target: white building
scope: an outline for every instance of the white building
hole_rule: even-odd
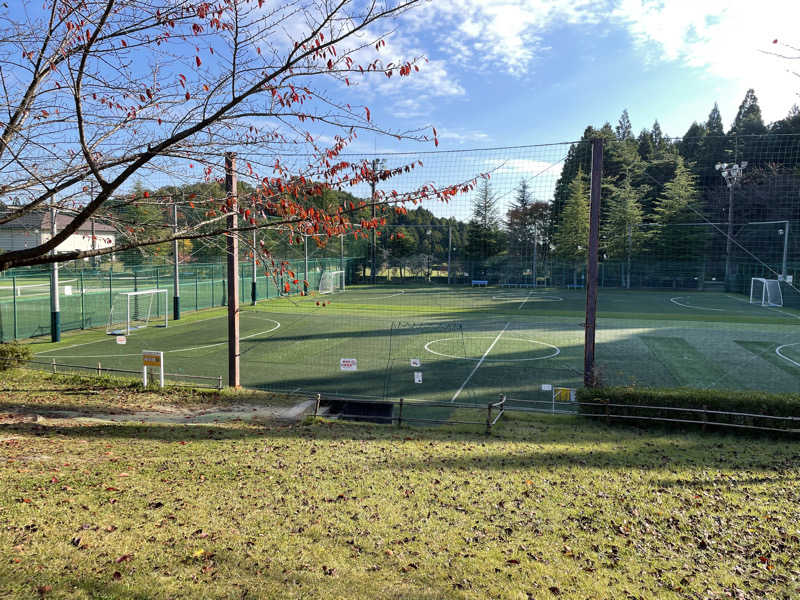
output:
[[[31,212],[8,223],[0,224],[0,251],[7,252],[35,247],[49,240],[51,236],[51,219],[49,210]],[[113,246],[116,240],[117,232],[115,228],[105,223],[92,219],[84,224],[57,247],[57,251],[87,250],[104,248]],[[72,216],[67,214],[56,214],[56,230],[60,231],[72,221]],[[0,215],[7,210],[0,205]]]

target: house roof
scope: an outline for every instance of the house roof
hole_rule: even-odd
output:
[[[8,223],[0,225],[0,229],[23,229],[29,231],[42,231],[49,232],[51,227],[50,210],[37,210],[26,214]],[[116,233],[117,229],[107,223],[95,219],[95,234],[105,234]],[[59,231],[66,227],[73,219],[73,214],[68,214],[59,212],[56,216],[56,229]],[[91,221],[87,221],[78,229],[77,233],[84,234],[91,234]],[[0,214],[5,214],[11,210],[0,207]]]

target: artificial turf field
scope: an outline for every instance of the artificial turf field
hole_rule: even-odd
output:
[[[241,308],[241,369],[243,386],[301,393],[319,392],[372,398],[383,397],[483,403],[505,393],[511,399],[541,399],[541,384],[578,388],[583,380],[584,290],[359,285],[331,295],[274,299]],[[800,311],[749,305],[745,297],[717,292],[668,292],[600,290],[596,361],[603,384],[794,392],[800,387]],[[132,332],[123,346],[102,330],[66,334],[58,345],[35,339],[32,345],[38,360],[94,367],[140,370],[142,350],[164,350],[167,373],[227,377],[225,310],[213,310],[186,315],[180,321]],[[340,371],[341,358],[356,358],[358,371]],[[422,383],[415,383],[415,372],[422,372]],[[419,359],[421,367],[410,366],[412,359]]]

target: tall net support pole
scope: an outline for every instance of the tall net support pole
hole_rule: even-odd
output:
[[[51,342],[59,342],[61,336],[60,313],[59,288],[59,270],[58,263],[54,261],[52,264],[52,270],[50,290],[51,304]],[[56,236],[56,219],[57,211],[54,205],[51,205],[50,212],[50,220],[51,218],[50,229],[51,239]],[[51,251],[51,255],[55,255],[55,248]]]
[[[180,295],[179,272],[179,258],[178,241],[176,238],[173,242],[174,269],[173,276],[173,320],[180,320]],[[177,203],[173,201],[173,234],[176,235],[178,230],[178,214]]]
[[[227,292],[228,336],[228,383],[230,387],[236,388],[240,387],[240,339],[239,316],[239,282],[238,239],[236,230],[238,225],[236,154],[228,151],[225,156],[226,192],[228,197],[233,199],[233,204],[228,214],[227,221],[228,231],[226,235],[227,257]]]
[[[788,251],[789,243],[790,221],[785,221],[784,236],[784,242],[782,258],[782,280],[787,281],[788,272],[787,267]]]
[[[257,229],[254,229],[252,235],[252,244],[253,248],[252,257],[252,271],[251,294],[251,302],[254,307],[257,301],[257,233]]]
[[[371,216],[374,223],[376,216],[376,186],[377,170],[380,165],[379,159],[373,159],[372,164],[371,193]],[[376,247],[376,232],[374,226],[371,231],[370,244],[371,274],[371,283],[376,284],[376,260],[377,256]]]
[[[304,235],[304,274],[303,287],[304,295],[308,295],[309,290],[308,285],[309,276],[308,271],[308,235]]]
[[[592,141],[592,157],[590,203],[590,217],[586,287],[586,308],[584,356],[584,386],[593,388],[597,383],[595,368],[595,351],[596,321],[598,290],[598,264],[601,191],[603,163],[603,140],[595,137]]]
[[[451,265],[452,243],[452,218],[448,222],[448,248],[447,277],[447,281],[448,285],[451,284]]]

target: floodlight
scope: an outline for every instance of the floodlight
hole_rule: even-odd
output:
[[[744,169],[748,164],[748,162],[746,161],[742,161],[741,164],[741,168]]]
[[[721,163],[716,163],[715,168],[718,171],[722,169],[724,165]]]

